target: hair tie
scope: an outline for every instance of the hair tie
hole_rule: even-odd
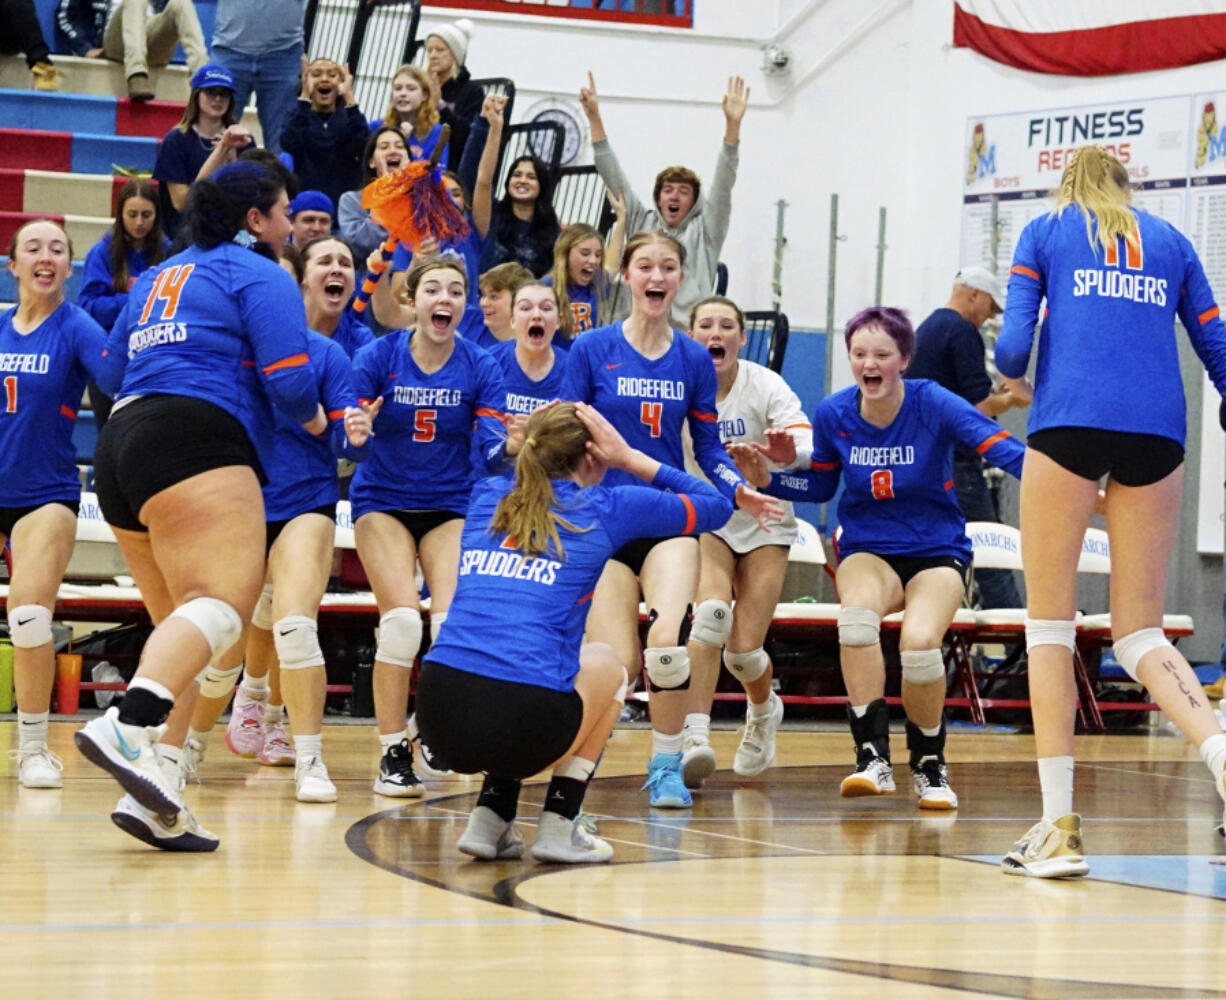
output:
[[[248,249],[254,248],[257,242],[257,238],[244,228],[240,228],[231,241]]]
[[[525,444],[535,447],[536,445],[536,438],[530,436],[525,439]]]

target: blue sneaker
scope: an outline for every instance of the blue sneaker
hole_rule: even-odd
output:
[[[682,753],[673,754],[657,753],[649,760],[648,777],[641,790],[650,790],[650,806],[656,808],[688,808],[692,806],[692,797],[683,780]]]

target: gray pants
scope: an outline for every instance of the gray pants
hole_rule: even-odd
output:
[[[148,73],[149,66],[164,66],[172,59],[177,44],[181,44],[187,57],[189,69],[192,74],[209,60],[197,14],[192,0],[169,0],[161,13],[147,15],[147,0],[122,0],[122,4],[112,15],[106,27],[103,44],[104,58],[124,62],[125,78]]]

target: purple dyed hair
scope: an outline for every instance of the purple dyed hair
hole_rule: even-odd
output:
[[[895,342],[904,360],[910,359],[913,355],[915,346],[915,336],[913,328],[904,311],[893,307],[873,306],[861,310],[848,321],[844,332],[845,344],[849,350],[852,337],[860,329],[875,325],[884,330]]]

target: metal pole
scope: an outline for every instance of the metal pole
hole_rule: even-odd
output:
[[[781,282],[783,253],[787,242],[784,232],[784,222],[788,202],[781,199],[776,202],[777,210],[777,222],[774,249],[772,284],[772,307],[776,312],[780,309],[782,293]]]
[[[834,343],[836,268],[838,233],[838,193],[832,193],[830,207],[830,226],[829,231],[826,327],[827,345],[824,396],[829,396],[832,390],[832,370],[834,354]]]
[[[887,213],[887,208],[883,205],[879,210],[879,229],[877,247],[875,294],[875,304],[882,305],[884,263],[885,253],[887,246],[885,241]]]

